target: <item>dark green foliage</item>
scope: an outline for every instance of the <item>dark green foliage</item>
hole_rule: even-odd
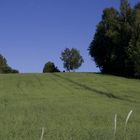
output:
[[[120,11],[117,10],[113,8],[106,8],[103,12],[102,21],[98,24],[96,32],[94,38],[91,43],[89,49],[89,53],[94,59],[96,63],[96,64],[100,69],[102,73],[105,73],[119,75],[129,77],[140,77],[140,3],[139,3],[133,8],[132,9],[128,1],[128,0],[121,0],[121,2]]]
[[[6,66],[8,67],[5,67],[2,69],[3,73],[7,74],[6,73],[8,74],[9,73],[19,73],[19,71],[11,68],[12,67]]]
[[[60,70],[56,67],[54,63],[49,61],[49,62],[46,63],[43,69],[43,73],[47,73],[60,72]]]
[[[4,74],[9,73],[19,73],[19,71],[11,68],[12,67],[8,66],[7,61],[1,54],[0,56],[0,73],[6,73]]]
[[[84,61],[81,55],[80,54],[80,53],[77,49],[73,48],[72,49],[66,48],[61,54],[60,60],[61,59],[64,63],[64,68],[68,71],[74,70],[73,71],[77,69],[81,66]]]
[[[140,78],[140,3],[139,3],[135,6],[134,11],[134,22],[132,32],[132,36],[129,43],[129,48],[127,52],[128,57],[130,62],[132,63],[134,74],[134,76]]]
[[[13,68],[11,73],[19,73],[19,71],[15,69],[14,70]]]
[[[113,65],[116,59],[115,48],[117,47],[117,43],[120,39],[119,40],[120,33],[115,30],[119,29],[119,25],[117,22],[119,17],[118,16],[118,12],[113,8],[108,8],[103,11],[102,21],[98,24],[96,33],[94,39],[91,43],[89,50],[90,50],[90,55],[95,58],[94,59],[96,63],[100,69],[103,73],[109,73],[113,70],[111,69],[115,69]]]

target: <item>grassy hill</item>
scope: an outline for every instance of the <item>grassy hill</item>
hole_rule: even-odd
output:
[[[140,140],[140,81],[112,76],[108,76],[104,75],[89,73],[55,73],[53,74],[30,74],[0,75],[0,140],[40,140],[42,128],[45,128],[45,132],[42,140],[113,140],[114,117],[116,113],[118,117],[117,123],[117,127],[116,140]],[[133,110],[133,113],[129,120],[127,128],[126,133],[124,133],[124,128],[125,120],[127,115],[130,110]]]

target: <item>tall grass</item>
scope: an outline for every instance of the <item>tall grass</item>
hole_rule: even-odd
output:
[[[114,120],[115,114],[117,114],[116,129],[115,135],[115,140],[124,140],[124,128],[126,122],[126,118],[131,109],[133,112],[129,118],[127,122],[127,126],[126,137],[127,140],[140,140],[140,125],[138,124],[140,119],[140,110],[139,112],[140,104],[139,105],[140,97],[140,80],[136,80],[118,77],[110,76],[88,73],[60,73],[60,78],[52,74],[32,74],[10,75],[0,75],[0,140],[70,140],[113,140],[114,130]],[[117,99],[99,94],[99,91],[104,92],[110,93],[116,96],[122,99]],[[79,84],[75,84],[70,81],[73,81]],[[83,87],[79,85],[86,85]],[[44,126],[45,130],[42,129]]]

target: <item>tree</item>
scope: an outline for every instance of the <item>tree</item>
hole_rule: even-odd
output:
[[[128,0],[121,0],[120,11],[120,15],[121,19],[125,22],[130,22],[132,19],[132,9],[130,5]]]
[[[120,35],[118,31],[116,30],[119,28],[118,19],[118,12],[113,8],[108,8],[103,11],[102,20],[97,26],[97,29],[93,40],[90,45],[89,50],[89,54],[93,57],[95,61],[97,66],[100,68],[101,72],[106,73],[110,73],[114,68],[113,63],[114,63],[116,59],[115,48],[117,45],[118,40],[119,42],[119,37]]]
[[[70,72],[72,70],[73,71],[77,69],[81,66],[84,61],[81,55],[80,54],[80,53],[77,49],[73,48],[72,49],[66,48],[61,54],[60,60],[61,59],[64,63],[63,64],[65,69]]]
[[[5,59],[0,53],[0,73],[19,73],[19,71],[11,68],[7,63],[6,57]]]
[[[106,8],[103,12],[102,20],[101,20],[97,26],[97,29],[94,37],[89,47],[89,53],[94,60],[96,64],[100,69],[102,73],[106,73],[124,76],[131,77],[136,77],[140,76],[140,23],[140,3],[138,3],[133,9],[129,4],[128,0],[121,0],[120,10],[119,11],[113,8]]]
[[[127,52],[129,62],[131,62],[131,67],[133,71],[135,77],[136,77],[140,78],[140,3],[138,3],[134,8],[133,12],[134,16],[134,22],[132,31],[132,35],[131,39],[129,43],[129,48]]]
[[[55,65],[53,62],[50,61],[46,63],[43,69],[43,73],[47,73],[60,72],[60,71]]]
[[[120,22],[120,30],[119,28],[120,36],[120,42],[118,44],[118,48],[116,48],[116,55],[118,56],[117,59],[117,66],[118,70],[117,71],[118,75],[129,76],[130,76],[134,73],[132,71],[133,67],[132,69],[132,64],[128,59],[127,52],[129,48],[129,43],[131,39],[132,35],[133,21],[134,16],[133,16],[132,12],[133,10],[130,5],[128,1],[129,0],[121,0],[120,11],[119,21],[117,22]],[[120,73],[119,74],[119,69],[121,69]]]

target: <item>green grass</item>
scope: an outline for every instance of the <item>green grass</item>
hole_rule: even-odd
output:
[[[118,77],[89,73],[56,73],[52,74],[30,74],[0,75],[0,140],[39,140],[44,126],[45,130],[43,140],[113,140],[114,117],[117,112],[117,116],[118,114],[117,127],[116,140],[140,140],[140,81]],[[133,113],[128,123],[126,134],[124,134],[124,130],[125,120],[127,115],[130,110],[133,110]]]

